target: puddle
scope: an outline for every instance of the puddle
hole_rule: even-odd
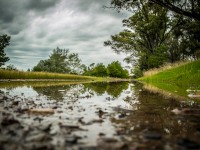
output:
[[[199,149],[200,142],[198,140],[200,137],[200,103],[192,99],[185,99],[173,96],[174,97],[163,95],[150,91],[140,83],[119,82],[115,83],[95,83],[75,84],[71,85],[67,84],[53,84],[21,83],[12,85],[10,82],[7,87],[5,83],[0,86],[0,121],[1,125],[0,144],[0,149],[78,149],[161,149]]]

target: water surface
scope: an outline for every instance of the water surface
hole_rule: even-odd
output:
[[[0,106],[1,108],[1,117],[5,111],[11,113],[19,121],[22,128],[20,133],[15,133],[14,136],[7,133],[1,131],[0,141],[3,145],[6,148],[18,141],[18,145],[30,149],[35,148],[33,142],[37,145],[47,145],[54,149],[65,149],[66,145],[70,149],[80,149],[85,146],[89,147],[106,149],[110,147],[104,147],[107,143],[111,147],[116,147],[120,149],[193,149],[199,149],[200,140],[200,104],[198,100],[189,98],[185,98],[168,94],[161,94],[145,87],[141,84],[136,82],[92,83],[79,84],[51,83],[47,82],[43,83],[29,83],[22,82],[18,83],[4,83],[0,85],[1,95],[6,95],[7,99],[1,100]],[[37,108],[50,108],[54,110],[54,114],[31,114],[26,111]],[[34,136],[40,134],[41,132],[50,137],[48,140],[40,141],[35,141]],[[123,146],[119,146],[114,142],[105,140],[103,144],[98,142],[100,138],[107,138],[109,137],[123,143]],[[1,126],[6,131],[15,130],[16,126],[11,125],[13,127],[8,129],[8,126]],[[24,141],[18,139],[25,134]],[[3,136],[9,138],[3,140]],[[26,132],[22,135],[21,132]]]

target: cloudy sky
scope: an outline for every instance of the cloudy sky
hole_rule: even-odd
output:
[[[5,50],[6,54],[10,57],[10,61],[6,64],[12,64],[19,69],[27,70],[29,68],[33,68],[40,60],[47,59],[54,48],[58,47],[69,50],[74,53],[78,53],[83,63],[88,65],[94,62],[99,63],[101,62],[107,65],[109,63],[117,60],[122,61],[125,56],[116,54],[108,47],[103,47],[103,42],[110,39],[110,35],[116,34],[123,29],[121,20],[129,17],[128,12],[118,13],[112,9],[104,9],[102,5],[109,5],[109,0],[0,0],[0,34],[7,34],[11,36],[11,44]]]

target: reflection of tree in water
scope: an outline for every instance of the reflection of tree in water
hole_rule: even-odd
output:
[[[198,123],[196,124],[194,120],[194,116],[184,115],[180,117],[181,116],[176,116],[170,111],[176,108],[181,108],[183,107],[190,108],[195,106],[190,106],[190,104],[181,102],[180,101],[173,98],[166,98],[159,94],[153,93],[150,91],[142,89],[143,90],[134,91],[132,91],[136,93],[137,101],[138,99],[139,103],[134,104],[137,109],[136,109],[132,111],[134,112],[122,119],[112,118],[111,121],[117,124],[121,127],[125,127],[125,132],[129,134],[127,136],[133,137],[134,142],[135,141],[139,141],[141,140],[137,137],[141,137],[142,134],[143,136],[144,131],[154,131],[162,135],[163,139],[167,140],[172,139],[173,141],[174,137],[178,136],[183,138],[185,136],[192,139],[198,138],[193,136],[196,132],[194,127],[198,125]],[[198,117],[197,122],[200,118],[200,117]],[[134,88],[138,89],[136,86]]]
[[[51,97],[51,99],[59,100],[63,100],[64,93],[63,93],[58,90],[63,90],[67,91],[71,89],[72,87],[73,89],[75,85],[65,85],[61,86],[55,86],[39,87],[33,87],[33,91],[34,90],[39,94],[44,95],[50,97]]]
[[[121,94],[123,90],[127,90],[128,88],[128,82],[115,82],[108,84],[107,89],[108,96],[109,95],[110,95],[115,98],[118,98]]]
[[[63,100],[64,95],[65,97],[69,94],[71,94],[75,97],[81,96],[82,95],[87,96],[89,95],[90,97],[94,95],[94,91],[97,95],[101,95],[107,92],[107,94],[115,98],[119,97],[123,90],[129,89],[128,88],[128,82],[116,82],[110,83],[103,82],[99,83],[92,83],[80,84],[70,85],[56,86],[38,87],[33,87],[34,90],[39,94],[44,95],[56,100]],[[63,92],[59,90],[64,90]]]
[[[92,83],[84,84],[84,85],[86,89],[90,89],[94,91],[97,95],[101,95],[105,93],[106,91],[107,93],[107,94],[115,98],[119,97],[121,95],[122,91],[128,89],[128,82],[101,82],[99,83]]]
[[[84,84],[84,88],[87,90],[91,90],[95,92],[97,95],[101,95],[105,93],[106,92],[107,84],[109,83],[101,82],[99,83],[88,83]]]

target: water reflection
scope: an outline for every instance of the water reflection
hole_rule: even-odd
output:
[[[46,122],[56,124],[67,124],[72,123],[80,126],[85,130],[76,132],[81,138],[81,142],[87,145],[97,145],[97,139],[102,135],[113,137],[118,139],[126,143],[134,149],[146,149],[150,147],[156,149],[175,149],[188,148],[188,141],[192,141],[198,145],[200,144],[198,140],[200,137],[200,103],[191,99],[186,99],[174,96],[170,97],[170,95],[156,92],[147,88],[142,84],[137,82],[131,83],[126,82],[104,83],[86,83],[82,84],[52,83],[45,82],[45,84],[38,83],[30,84],[20,83],[20,87],[16,84],[12,87],[10,83],[7,87],[1,85],[0,90],[6,92],[13,96],[17,95],[24,98],[28,96],[33,98],[33,101],[29,100],[32,107],[47,107],[54,108],[57,112],[52,116],[46,117]],[[6,108],[10,111],[16,107],[13,105],[10,109],[6,103]],[[173,113],[176,109],[180,110],[180,114]],[[34,123],[34,117],[33,122],[29,122],[29,124]],[[54,137],[59,136],[59,134]]]

